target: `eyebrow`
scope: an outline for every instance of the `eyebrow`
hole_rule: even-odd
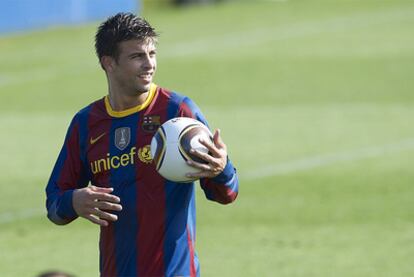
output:
[[[126,57],[131,57],[136,56],[141,54],[145,54],[145,51],[138,51],[140,52],[136,51],[138,52],[133,52]],[[156,54],[156,49],[152,49],[154,50],[149,51],[149,53],[153,53],[155,52]]]
[[[146,52],[144,51],[135,51],[133,52],[129,54],[128,53],[128,57],[134,56],[137,55],[143,54]]]

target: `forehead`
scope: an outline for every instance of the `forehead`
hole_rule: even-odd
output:
[[[120,54],[125,54],[127,55],[136,52],[148,52],[152,51],[156,49],[156,45],[154,40],[150,39],[140,40],[136,39],[132,39],[132,40],[123,41],[118,44],[118,49]]]

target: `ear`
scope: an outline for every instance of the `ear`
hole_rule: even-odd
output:
[[[112,72],[114,68],[115,60],[110,56],[102,56],[100,61],[102,66],[105,71]]]

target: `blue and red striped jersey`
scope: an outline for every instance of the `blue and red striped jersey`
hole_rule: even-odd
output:
[[[113,187],[113,193],[121,198],[122,212],[112,212],[118,216],[118,220],[100,229],[100,268],[101,276],[199,276],[199,265],[197,255],[194,249],[196,220],[194,183],[185,184],[168,181],[158,174],[149,154],[149,149],[152,137],[160,125],[171,118],[182,116],[194,118],[208,125],[199,108],[187,97],[152,84],[147,100],[142,105],[120,112],[112,110],[107,96],[91,104],[77,113],[70,124],[64,143],[46,188],[47,199],[46,203],[49,219],[56,224],[67,224],[76,219],[77,215],[72,206],[72,195],[74,190],[91,184],[102,187]],[[233,202],[238,194],[238,179],[232,163],[229,159],[223,172],[214,178],[205,178],[200,180],[200,185],[208,199],[224,204]]]

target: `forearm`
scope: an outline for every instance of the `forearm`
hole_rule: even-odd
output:
[[[207,199],[223,204],[228,204],[234,202],[237,197],[238,193],[238,187],[239,183],[236,171],[229,159],[227,164],[223,171],[220,174],[213,178],[205,178],[200,180],[201,186],[205,193]]]
[[[72,200],[74,190],[68,190],[62,193],[56,192],[48,194],[46,204],[48,214],[47,215],[50,220],[54,223],[58,225],[65,225],[76,219],[78,216],[75,211],[73,207]]]

